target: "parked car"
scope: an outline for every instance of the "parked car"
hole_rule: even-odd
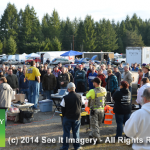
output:
[[[3,61],[3,64],[8,65],[12,64],[10,65],[16,65],[20,64],[20,62],[16,60],[7,60]]]
[[[69,60],[64,58],[55,58],[55,60],[54,58],[50,64],[51,65],[57,65],[58,63],[67,64],[71,64],[75,62],[73,60]]]
[[[41,59],[37,58],[29,57],[25,62],[25,64],[30,64],[30,62],[34,60],[37,64],[37,62],[40,63],[41,61]]]

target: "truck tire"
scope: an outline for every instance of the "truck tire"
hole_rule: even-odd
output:
[[[125,61],[120,62],[123,63],[125,63]]]

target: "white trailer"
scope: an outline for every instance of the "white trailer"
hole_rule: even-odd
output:
[[[129,63],[130,66],[132,63],[144,64],[143,63],[149,64],[150,62],[150,47],[127,47],[126,50],[126,62]]]
[[[9,55],[8,58],[8,60],[15,60],[15,55]]]
[[[16,54],[15,56],[15,60],[20,61],[25,61],[26,58],[24,57],[27,55],[21,54]]]

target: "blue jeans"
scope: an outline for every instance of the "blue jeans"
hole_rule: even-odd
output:
[[[42,82],[40,82],[40,91],[42,95],[43,93],[43,91]]]
[[[80,120],[78,120],[68,119],[67,117],[63,117],[63,148],[62,146],[63,150],[68,150],[69,146],[69,143],[66,142],[66,137],[69,138],[70,138],[70,131],[72,128],[73,137],[75,140],[81,138],[79,137],[80,125]],[[80,143],[75,143],[73,144],[74,148],[74,149],[78,149],[80,147]]]
[[[20,93],[26,94],[26,98],[29,100],[29,89],[20,89]]]
[[[44,93],[46,99],[51,99],[51,94],[55,93],[54,92],[53,90],[45,90]]]
[[[116,136],[116,138],[121,137],[122,137],[123,127],[123,123],[124,125],[126,121],[130,118],[130,114],[119,114],[115,113],[115,117],[117,125]]]
[[[132,86],[129,86],[129,90],[131,93],[131,106],[132,104]]]
[[[37,108],[37,105],[39,97],[39,86],[40,84],[36,81],[31,81],[30,79],[29,84],[29,101],[30,103],[34,103],[33,109],[34,107],[34,109]]]

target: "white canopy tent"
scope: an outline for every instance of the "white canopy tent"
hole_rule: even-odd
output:
[[[25,56],[26,58],[31,57],[35,57],[38,58],[36,57],[40,58],[40,55],[39,55],[35,53],[31,53],[31,54]]]

